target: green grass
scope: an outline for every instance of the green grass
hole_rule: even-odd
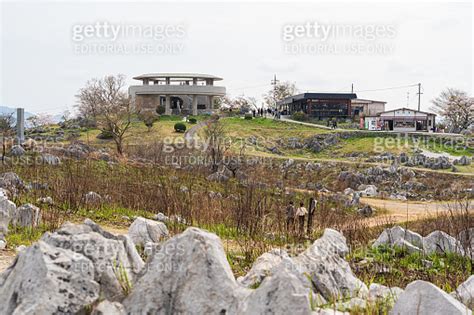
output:
[[[417,253],[410,254],[399,248],[391,248],[383,246],[375,249],[369,248],[362,248],[354,250],[348,257],[358,277],[368,285],[373,282],[388,286],[398,286],[403,288],[410,282],[416,280],[425,280],[433,283],[442,289],[449,293],[461,283],[466,280],[466,275],[470,275],[473,271],[473,267],[469,258],[464,257],[454,254],[438,254],[424,255]],[[359,263],[364,260],[368,263],[361,266],[355,267]],[[385,270],[385,272],[380,272],[380,270]]]
[[[27,227],[10,227],[9,232],[6,236],[7,245],[10,249],[14,249],[19,246],[22,245],[28,246],[39,239],[45,232],[50,230],[50,228],[44,225],[39,225],[41,226],[35,228]]]

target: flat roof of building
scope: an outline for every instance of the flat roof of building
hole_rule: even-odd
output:
[[[223,78],[212,75],[207,74],[193,73],[147,73],[149,74],[144,74],[134,77],[133,78],[133,79],[138,80],[142,80],[147,79],[152,80],[167,79],[165,78],[184,80],[200,79],[204,80],[205,79],[212,79],[217,81],[222,80],[223,80]]]
[[[373,100],[365,99],[361,99],[358,98],[354,99],[351,101],[364,103],[367,102],[385,103],[385,104],[388,102],[382,101]]]
[[[433,115],[436,116],[436,114],[428,112],[416,110],[417,109],[412,109],[404,107],[400,107],[402,108],[393,109],[389,110],[379,113],[380,114],[392,112],[403,110],[413,111],[414,112],[421,113],[429,115]]]
[[[304,93],[288,97],[282,100],[279,104],[288,104],[293,102],[294,101],[305,99],[356,99],[357,95],[353,93],[313,93],[307,92],[309,93]]]

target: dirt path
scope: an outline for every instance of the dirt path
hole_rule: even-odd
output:
[[[455,209],[455,202],[429,202],[407,201],[400,201],[387,199],[367,198],[361,198],[361,202],[386,212],[382,215],[368,219],[373,225],[380,224],[381,221],[394,222],[401,222],[417,220],[431,217],[448,212],[450,208]],[[469,212],[474,212],[474,202],[470,202]]]

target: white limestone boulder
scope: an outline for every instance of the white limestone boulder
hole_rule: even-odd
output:
[[[27,203],[21,206],[16,209],[14,218],[13,219],[13,225],[23,227],[38,227],[41,222],[41,210],[37,207],[32,204]]]
[[[154,253],[147,265],[146,271],[134,286],[132,291],[123,302],[125,308],[128,314],[237,314],[238,304],[251,292],[237,284],[227,261],[225,253],[219,238],[214,234],[192,227],[161,244],[161,249]]]
[[[96,301],[99,297],[99,285],[94,279],[94,267],[91,261],[82,255],[63,249],[53,247],[43,242],[39,241],[23,251],[18,255],[15,261],[7,270],[0,274],[0,314],[73,314],[85,312],[85,307]]]
[[[458,240],[461,244],[467,256],[469,256],[473,261],[474,259],[474,227],[467,229],[460,232],[457,237]]]
[[[454,291],[452,295],[461,302],[472,310],[473,308],[474,310],[474,275],[471,275],[466,281],[459,285],[459,287]]]
[[[283,315],[288,314],[310,314],[311,310],[311,302],[317,299],[313,294],[309,281],[300,274],[297,268],[289,258],[285,258],[273,271],[271,276],[265,278],[259,287],[249,295],[247,297],[239,310],[238,314],[247,314],[251,315],[256,314],[279,314]],[[327,303],[321,296],[317,304],[319,305]]]
[[[162,222],[152,220],[141,217],[137,217],[130,227],[129,226],[128,234],[134,243],[135,245],[144,246],[149,242],[153,243],[157,243],[169,235],[166,225]]]
[[[124,298],[137,279],[144,266],[144,262],[139,255],[133,243],[129,237],[125,235],[116,236],[103,230],[96,224],[90,220],[86,219],[84,224],[76,224],[66,223],[60,229],[53,233],[46,232],[42,237],[43,241],[53,246],[70,250],[85,256],[92,261],[95,269],[94,278],[100,285],[101,293],[104,297],[110,301],[119,301]]]
[[[445,292],[433,284],[422,280],[417,280],[407,285],[404,291],[400,296],[390,312],[391,315],[403,315],[407,314],[428,315],[444,315],[448,314],[453,315],[462,315],[471,314],[467,307]]]
[[[415,246],[406,240],[404,239],[397,239],[393,244],[393,246],[403,249],[410,254],[419,253],[419,254],[423,252],[423,250]]]
[[[99,194],[95,192],[91,191],[88,191],[84,196],[84,200],[85,204],[90,205],[96,205],[100,204],[103,200],[103,197]]]
[[[126,313],[125,309],[121,303],[117,302],[111,302],[107,300],[104,300],[95,307],[91,315],[126,315]]]
[[[343,257],[348,251],[345,239],[343,235],[336,231],[331,229],[325,229],[323,236],[314,242],[309,248],[294,259],[295,264],[299,266],[304,273],[311,277],[311,280],[317,291],[325,298],[329,300],[336,300],[344,298],[362,297],[366,297],[368,290],[367,286],[353,274],[349,264]]]
[[[398,287],[389,287],[375,283],[373,283],[369,285],[368,301],[372,303],[383,302],[391,303],[396,302],[396,301],[401,293],[403,293],[403,289],[402,289]]]
[[[10,221],[14,218],[16,210],[16,205],[11,201],[4,197],[0,197],[0,234],[6,235],[8,232],[8,228]]]
[[[281,263],[282,259],[289,257],[286,251],[281,249],[274,249],[259,256],[256,260],[249,271],[244,277],[240,277],[237,281],[245,287],[250,288],[255,286],[261,283],[265,277],[269,276],[272,269]]]
[[[399,226],[393,226],[395,227],[385,229],[379,236],[372,246],[374,248],[384,245],[392,246],[396,242],[400,240],[404,240],[419,248],[423,248],[423,237],[419,234],[403,228]]]
[[[423,239],[423,248],[425,253],[428,254],[437,253],[441,254],[446,253],[456,253],[464,255],[464,251],[460,242],[453,237],[446,233],[442,231],[434,231]]]

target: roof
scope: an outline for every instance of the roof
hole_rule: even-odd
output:
[[[279,103],[284,104],[292,103],[294,101],[305,99],[356,99],[357,95],[353,93],[304,93],[300,94],[288,97],[279,102]]]
[[[401,108],[400,108],[389,110],[379,113],[380,114],[392,112],[396,111],[405,110],[413,111],[419,113],[427,114],[428,115],[432,115],[436,116],[436,114],[423,111],[417,111],[419,110],[403,107]]]
[[[149,74],[144,74],[134,77],[133,79],[139,80],[150,79],[150,80],[157,79],[163,79],[167,78],[174,79],[181,79],[183,80],[187,79],[191,80],[195,78],[198,79],[212,79],[217,81],[222,80],[223,80],[223,78],[212,75],[207,74],[193,73],[147,73]]]
[[[357,102],[370,102],[374,103],[374,102],[378,103],[382,103],[386,104],[388,102],[383,101],[371,100],[366,99],[362,99],[356,98],[357,99],[353,99],[352,101]]]

